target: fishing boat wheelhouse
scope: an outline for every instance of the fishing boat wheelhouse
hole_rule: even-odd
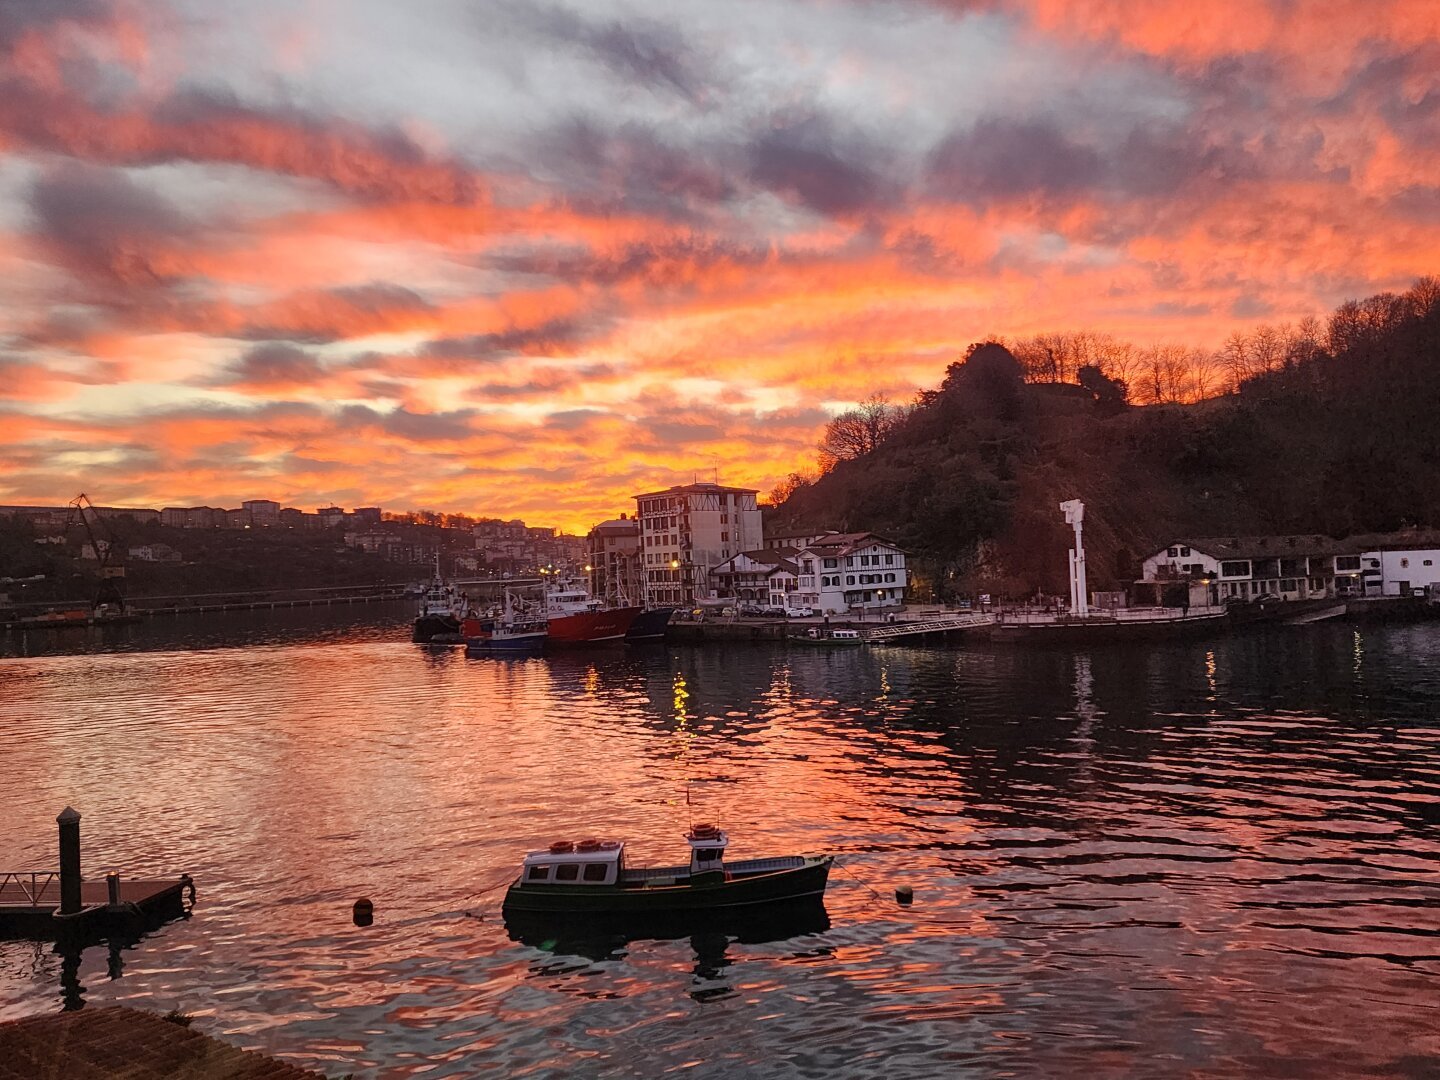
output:
[[[625,842],[616,840],[585,839],[578,842],[560,841],[525,856],[520,877],[508,888],[504,904],[506,912],[569,914],[630,914],[691,911],[757,906],[806,900],[818,901],[823,894],[833,857],[799,855],[726,862],[724,856],[729,841],[724,831],[707,824],[694,826],[686,836],[691,854],[689,866],[630,868],[625,863]]]

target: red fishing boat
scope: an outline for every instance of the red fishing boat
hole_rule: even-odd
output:
[[[630,627],[643,609],[639,606],[609,606],[591,596],[582,585],[558,584],[547,591],[548,641],[551,645],[579,645],[623,640]]]

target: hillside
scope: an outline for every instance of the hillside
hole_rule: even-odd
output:
[[[870,529],[892,537],[915,555],[919,597],[986,591],[1021,597],[1038,589],[1063,594],[1069,533],[1057,505],[1077,496],[1087,503],[1086,542],[1092,587],[1119,586],[1134,576],[1138,560],[1173,536],[1316,532],[1336,537],[1440,523],[1440,287],[1428,278],[1403,295],[1385,294],[1342,306],[1332,317],[1325,336],[1303,355],[1241,383],[1236,392],[1190,404],[1128,406],[1124,385],[1082,368],[1083,385],[1025,382],[1025,369],[1003,345],[978,345],[863,453],[838,461],[814,483],[799,483],[772,512],[767,529]]]

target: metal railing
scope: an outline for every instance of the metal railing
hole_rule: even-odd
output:
[[[59,871],[19,871],[17,872],[0,872],[0,903],[15,903],[7,893],[13,889],[23,896],[30,906],[38,907],[45,892],[53,886],[56,891],[55,898],[58,902]]]

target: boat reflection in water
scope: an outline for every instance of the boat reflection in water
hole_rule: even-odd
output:
[[[579,956],[595,962],[620,958],[632,941],[671,941],[689,938],[702,967],[713,970],[702,972],[698,967],[695,974],[715,978],[714,969],[729,965],[723,955],[730,944],[755,945],[786,941],[826,932],[832,924],[821,898],[809,898],[755,909],[723,909],[650,915],[565,916],[505,910],[504,921],[508,936],[513,941],[554,954]]]

